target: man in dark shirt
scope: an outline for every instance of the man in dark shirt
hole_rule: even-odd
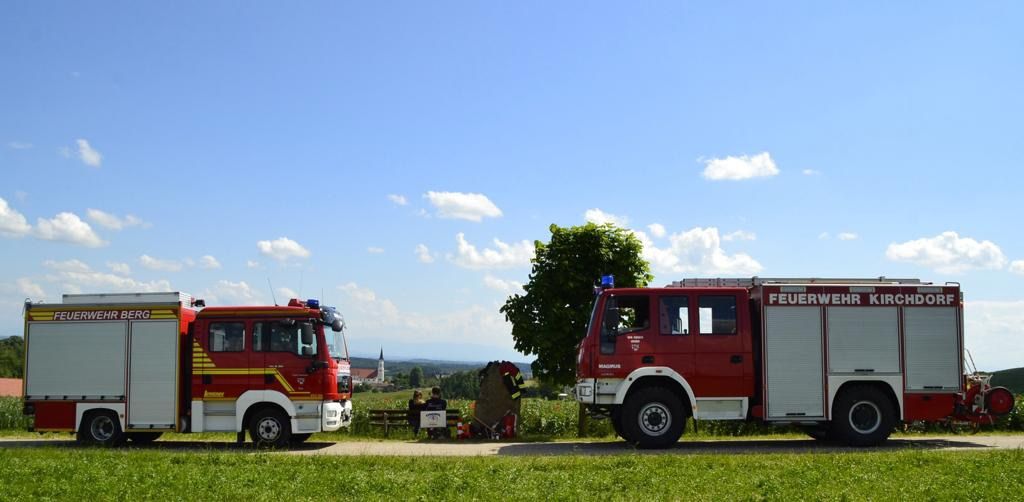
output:
[[[429,411],[443,411],[447,409],[447,401],[441,398],[441,389],[438,387],[433,387],[431,393],[431,398],[427,400],[422,409]],[[448,436],[448,430],[446,426],[444,427],[427,429],[428,437],[435,439]]]

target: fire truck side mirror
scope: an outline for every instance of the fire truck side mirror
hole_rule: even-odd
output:
[[[312,345],[314,341],[314,333],[313,329],[312,324],[308,323],[301,323],[301,341],[303,345]]]

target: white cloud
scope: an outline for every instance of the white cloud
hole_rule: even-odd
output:
[[[818,239],[821,240],[827,240],[831,238],[831,236],[829,232],[823,232],[818,235]]]
[[[1006,265],[1007,259],[999,247],[989,240],[980,241],[967,237],[960,237],[956,232],[948,231],[931,238],[922,238],[902,243],[893,243],[888,246],[886,255],[889,260],[908,262],[931,268],[944,273],[958,273],[973,269],[1001,269]]]
[[[752,156],[728,156],[724,158],[713,158],[705,162],[705,168],[703,172],[703,177],[710,180],[742,180],[760,177],[768,177],[778,175],[780,171],[768,152]]]
[[[479,222],[485,217],[497,218],[504,214],[485,194],[453,192],[439,192],[429,191],[423,196],[437,209],[439,218],[460,219]]]
[[[390,194],[386,197],[393,203],[400,206],[404,206],[408,204],[407,198],[405,196],[396,194]]]
[[[115,274],[124,275],[128,275],[132,272],[129,264],[120,262],[107,262],[106,264]]]
[[[492,350],[514,350],[511,335],[511,327],[497,309],[475,305],[455,311],[445,312],[432,311],[426,314],[402,310],[392,301],[379,295],[373,290],[354,283],[348,283],[337,288],[349,298],[343,304],[347,306],[345,312],[347,324],[352,327],[359,326],[358,331],[353,329],[349,344],[358,346],[360,342],[376,345],[383,338],[408,344],[420,344],[426,339],[436,344],[464,344],[468,340]]]
[[[372,246],[367,248],[367,252],[371,254],[381,254],[385,252],[385,248],[377,247]]]
[[[1014,273],[1024,275],[1024,260],[1015,260],[1010,263],[1009,270]]]
[[[49,260],[44,262],[43,266],[55,272],[46,276],[49,282],[61,283],[61,289],[67,293],[82,293],[84,288],[90,292],[162,292],[171,291],[171,285],[167,280],[137,281],[129,277],[107,273],[94,271],[86,264],[76,259],[59,262]]]
[[[112,214],[96,209],[87,209],[87,217],[100,226],[113,230],[120,230],[124,228],[137,226],[146,227],[152,226],[134,215],[127,215],[122,218]]]
[[[33,282],[28,278],[20,278],[16,280],[17,289],[19,293],[27,297],[37,301],[46,297],[45,292],[41,286]]]
[[[151,270],[160,271],[176,272],[183,269],[183,265],[181,262],[174,260],[168,260],[155,258],[145,254],[139,257],[139,262],[143,267]]]
[[[756,234],[752,232],[742,230],[738,230],[722,236],[722,241],[751,241],[756,240]]]
[[[97,235],[89,224],[81,220],[77,215],[67,212],[61,212],[51,219],[38,218],[34,234],[40,239],[67,242],[88,247],[100,247],[108,244]]]
[[[593,208],[585,211],[584,216],[585,221],[599,225],[610,223],[616,226],[624,228],[628,227],[628,218],[626,217],[607,213],[597,208]]]
[[[221,264],[214,256],[210,255],[205,255],[200,258],[199,263],[200,268],[209,270],[212,269],[217,269],[221,268]]]
[[[964,309],[965,333],[965,347],[970,351],[979,371],[993,371],[1024,366],[1024,344],[1019,343],[1024,337],[1024,299],[1015,301],[966,301]]]
[[[260,266],[261,266],[259,262],[254,260],[247,260],[246,265],[247,268],[254,269],[260,268]]]
[[[99,167],[102,162],[102,154],[93,148],[86,139],[77,139],[76,142],[78,149],[78,155],[80,160],[86,165],[94,167]]]
[[[206,300],[208,305],[218,304],[223,306],[234,305],[261,305],[265,303],[259,293],[251,287],[244,281],[234,282],[226,280],[220,280],[210,288],[204,290],[200,296]]]
[[[12,149],[18,150],[22,150],[29,149],[33,148],[33,144],[25,142],[12,141],[8,143],[8,147]]]
[[[419,261],[422,263],[432,263],[435,261],[435,257],[432,254],[427,246],[423,244],[418,244],[415,249],[415,252]]]
[[[699,273],[704,274],[741,275],[756,274],[763,269],[762,265],[748,254],[742,253],[728,254],[721,246],[721,240],[717,227],[697,228],[671,235],[669,239],[669,246],[664,248],[657,247],[644,232],[633,232],[644,245],[643,256],[650,263],[655,273],[685,274]]]
[[[31,227],[23,215],[9,206],[5,199],[0,198],[0,235],[8,237],[21,237],[31,232]]]
[[[842,232],[837,235],[838,240],[847,241],[855,240],[859,238],[858,234],[851,232]]]
[[[811,169],[804,169],[803,171],[802,169],[802,174],[806,176],[816,176],[821,174],[821,172],[817,170]]]
[[[308,258],[311,253],[304,247],[295,241],[285,237],[281,237],[272,241],[267,240],[257,241],[257,248],[262,254],[282,262],[286,261],[292,258]]]
[[[666,228],[662,224],[654,223],[647,226],[648,229],[652,235],[656,238],[660,238],[664,237],[667,233]]]
[[[486,248],[481,251],[467,241],[463,233],[458,233],[456,237],[458,244],[457,255],[448,257],[456,264],[464,268],[475,269],[505,268],[529,265],[535,253],[535,247],[531,242],[524,240],[510,245],[498,239],[492,240],[496,249]]]
[[[504,280],[488,274],[483,279],[484,285],[489,288],[498,291],[509,294],[524,294],[523,284],[516,281]]]
[[[277,289],[278,293],[285,302],[288,300],[295,298],[299,298],[299,294],[293,290],[289,288],[285,287],[281,287]]]

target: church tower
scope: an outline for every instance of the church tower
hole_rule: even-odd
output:
[[[384,383],[384,362],[383,351],[381,347],[380,355],[378,362],[376,380],[379,383]]]

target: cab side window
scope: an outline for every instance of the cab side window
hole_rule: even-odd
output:
[[[660,304],[659,315],[660,321],[660,335],[689,335],[689,305],[687,296],[672,296],[670,297],[660,297]]]
[[[699,297],[699,326],[701,335],[731,335],[737,333],[737,305],[735,296],[703,295]]]
[[[238,322],[217,322],[210,324],[209,331],[209,348],[210,352],[239,352],[244,351],[245,329],[245,324]]]
[[[617,299],[617,310],[618,322],[616,331],[618,335],[644,330],[650,327],[650,304],[648,296],[619,296]]]
[[[261,322],[255,324],[253,344],[254,351],[261,352],[288,352],[305,356],[316,354],[316,345],[315,338],[312,345],[302,345],[301,340],[303,323],[294,323],[290,325],[277,322]]]

